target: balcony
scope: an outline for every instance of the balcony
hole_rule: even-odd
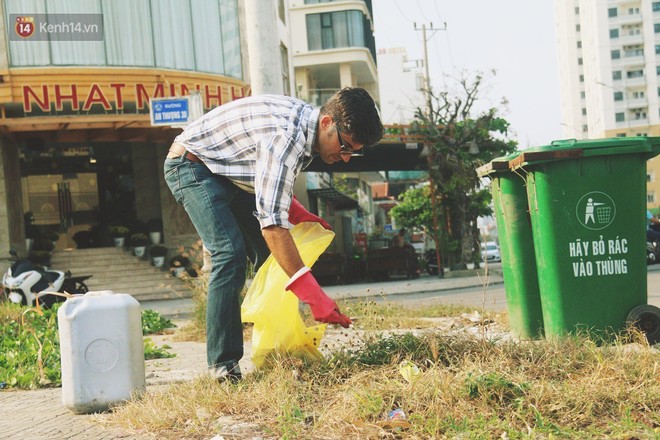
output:
[[[641,54],[636,54],[624,55],[619,61],[618,65],[625,67],[639,66],[643,66],[645,63],[645,59],[643,53]]]
[[[295,70],[306,69],[308,76],[318,79],[314,85],[318,88],[340,88],[340,66],[343,64],[349,64],[357,85],[364,84],[370,84],[377,81],[377,73],[376,66],[369,49],[362,47],[345,47],[341,48],[327,49],[307,52],[294,55],[293,62]]]
[[[618,41],[619,42],[623,45],[640,45],[644,43],[644,38],[642,33],[637,33],[639,34],[621,36]]]
[[[647,82],[647,78],[643,75],[644,76],[630,77],[631,78],[626,77],[624,85],[626,88],[633,87],[645,86]]]
[[[631,98],[626,100],[626,104],[628,108],[645,108],[648,106],[648,102],[646,98],[647,97],[642,97],[638,98]]]
[[[629,14],[625,14],[610,18],[609,23],[607,23],[611,26],[613,26],[620,25],[618,26],[639,24],[642,23],[642,15],[639,13]]]

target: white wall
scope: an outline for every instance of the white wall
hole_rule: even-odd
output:
[[[410,71],[404,71],[404,62],[409,61],[405,48],[379,49],[377,57],[381,112],[381,119],[384,124],[408,124],[414,119],[415,109],[424,107],[424,97],[422,92],[418,90],[416,77],[421,74],[423,70],[421,66]]]

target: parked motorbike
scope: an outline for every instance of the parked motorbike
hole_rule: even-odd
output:
[[[658,242],[647,242],[646,250],[647,256],[647,265],[658,263],[660,259],[660,247]]]
[[[424,255],[424,266],[426,270],[429,275],[438,275],[438,267],[436,254],[435,249],[428,249]],[[444,277],[444,269],[443,273],[441,277]]]
[[[88,279],[93,275],[72,276],[70,271],[44,270],[37,266],[27,259],[19,259],[15,251],[9,251],[16,260],[3,276],[2,282],[4,298],[14,303],[23,305],[34,306],[38,297],[40,306],[48,308],[57,302],[63,302],[66,298],[56,295],[51,295],[46,292],[67,292],[73,294],[84,294],[89,290],[84,281]]]

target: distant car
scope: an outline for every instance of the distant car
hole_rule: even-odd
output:
[[[501,260],[500,251],[498,245],[494,242],[487,242],[482,244],[482,249],[481,254],[482,260],[490,262],[500,262]]]

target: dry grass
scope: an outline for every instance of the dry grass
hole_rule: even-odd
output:
[[[406,333],[385,335],[370,333],[362,338],[360,349],[337,349],[322,361],[309,363],[293,359],[278,359],[267,368],[249,375],[238,385],[218,384],[206,378],[167,387],[117,409],[106,422],[161,438],[209,438],[219,434],[227,438],[354,438],[660,438],[660,352],[639,343],[598,346],[582,335],[555,341],[523,342],[486,339],[477,335],[426,330],[421,334]],[[401,374],[401,361],[412,361],[421,372],[408,380]],[[406,415],[405,420],[389,420],[388,414],[399,407]]]
[[[449,305],[414,310],[390,303],[366,301],[340,304],[355,320],[354,329],[333,332],[344,340],[330,345],[325,359],[313,363],[287,358],[273,359],[268,367],[247,375],[239,384],[219,384],[207,377],[160,388],[115,410],[103,423],[162,439],[207,439],[217,435],[226,438],[281,438],[292,439],[395,438],[528,439],[547,438],[658,439],[660,434],[660,349],[646,346],[641,335],[607,345],[596,344],[588,334],[547,341],[515,341],[505,332],[498,333],[491,330],[506,327],[506,314],[485,313],[477,323],[456,317],[451,324],[437,327],[440,316],[458,317],[473,310]],[[413,362],[420,374],[402,374],[404,362]],[[204,317],[200,315],[194,334],[203,338]],[[399,408],[406,414],[403,420],[391,420],[390,413]],[[401,329],[417,329],[414,334]]]

